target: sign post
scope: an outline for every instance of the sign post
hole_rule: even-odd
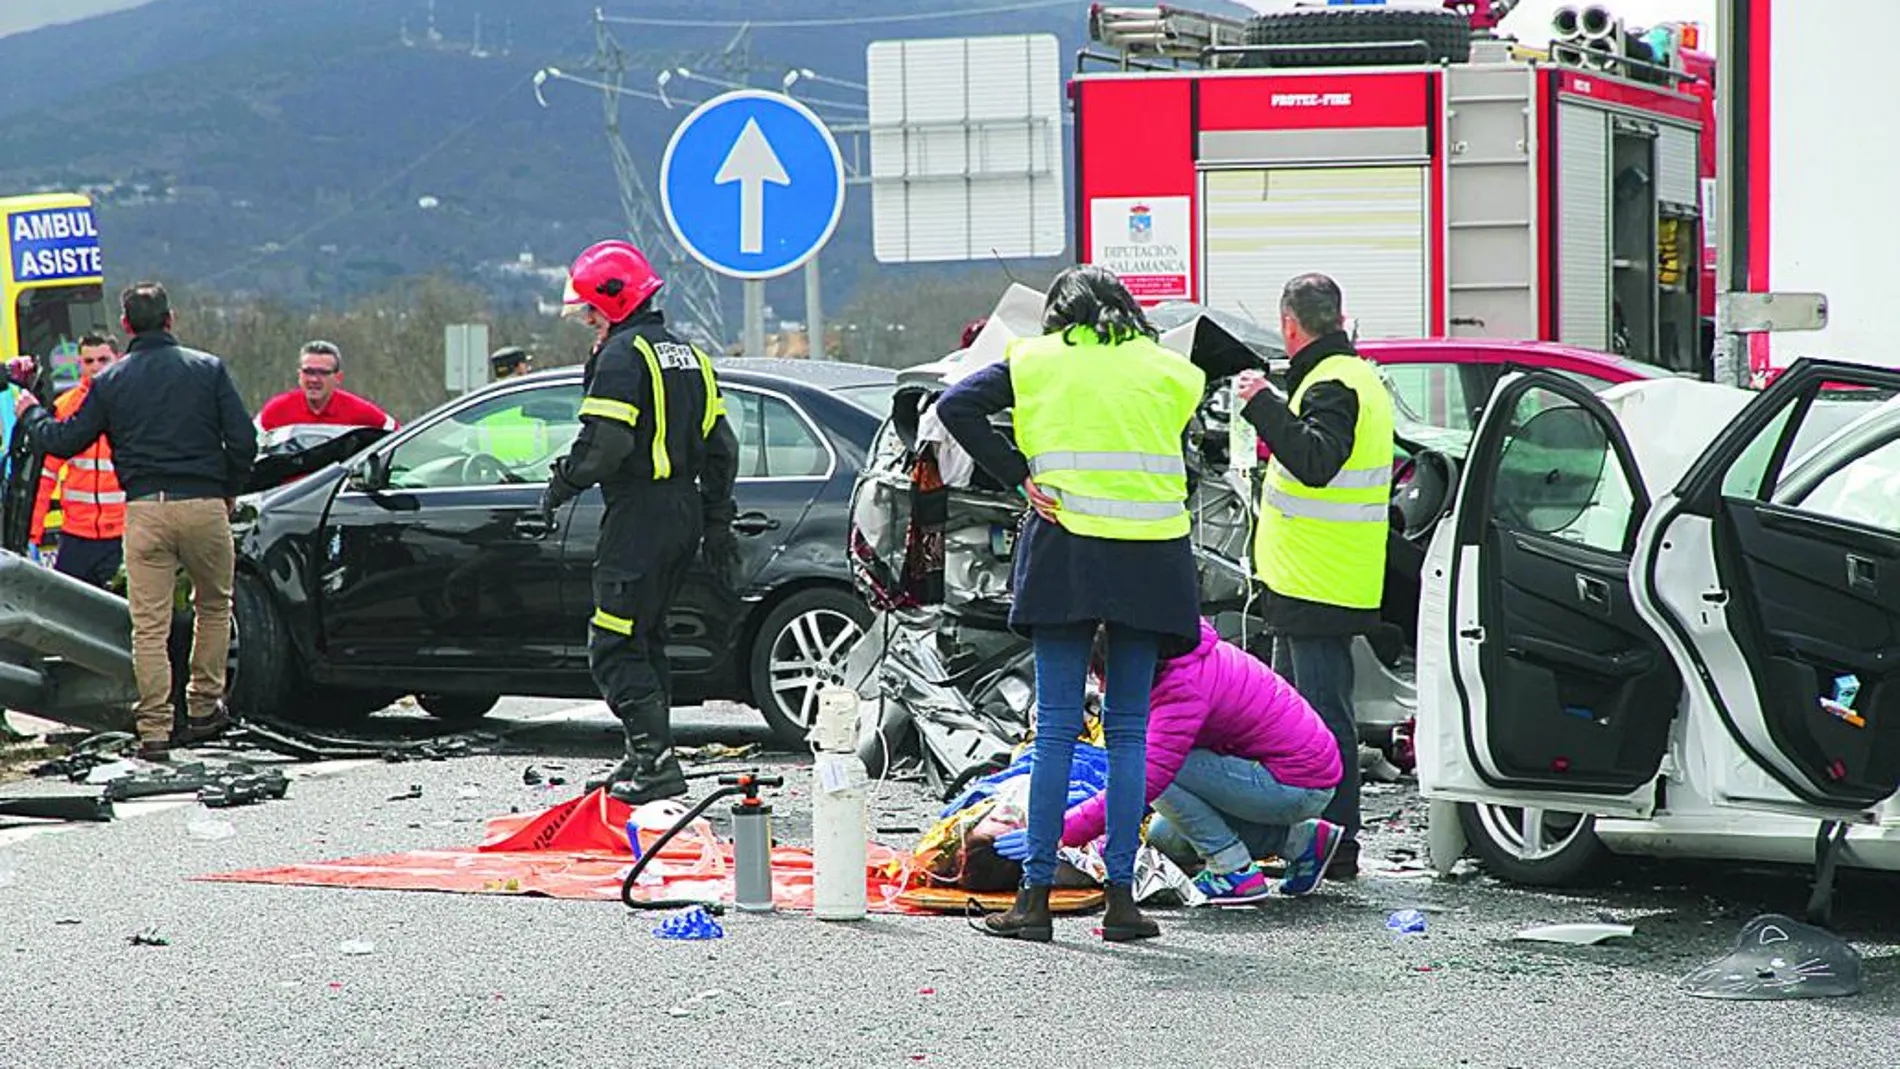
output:
[[[479,323],[471,324],[450,324],[445,327],[445,389],[451,394],[464,394],[480,387],[487,382],[488,325]]]
[[[834,231],[842,212],[845,183],[843,161],[833,136],[820,118],[789,95],[759,90],[737,90],[700,104],[677,128],[667,146],[661,166],[661,202],[667,222],[684,249],[708,268],[746,283],[745,353],[755,357],[763,350],[763,281],[793,271],[816,255]]]

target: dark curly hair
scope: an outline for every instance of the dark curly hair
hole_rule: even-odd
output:
[[[1103,344],[1116,344],[1140,335],[1154,341],[1160,334],[1148,320],[1137,301],[1117,276],[1099,265],[1083,264],[1065,270],[1052,281],[1045,303],[1042,327],[1046,333],[1066,332],[1078,328],[1090,329]]]

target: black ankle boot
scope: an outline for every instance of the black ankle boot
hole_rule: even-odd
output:
[[[626,731],[624,746],[624,756],[615,766],[603,774],[588,778],[584,783],[584,789],[589,792],[607,788],[631,778],[637,772],[639,765],[638,755],[635,748],[635,737],[631,731]]]
[[[1045,885],[1020,888],[1012,907],[1004,913],[985,916],[977,925],[979,931],[992,936],[1038,942],[1050,942],[1053,937],[1053,921],[1048,905],[1051,888]]]
[[[1108,942],[1126,942],[1157,937],[1161,933],[1158,924],[1144,915],[1137,906],[1131,887],[1111,884],[1106,887],[1106,908],[1103,924],[1103,939]]]
[[[664,696],[656,696],[622,710],[617,709],[626,731],[626,759],[609,775],[617,775],[628,765],[633,766],[608,787],[610,796],[619,801],[634,806],[687,793],[687,784],[671,743],[668,706]]]

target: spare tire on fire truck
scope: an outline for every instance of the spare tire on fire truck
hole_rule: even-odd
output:
[[[1273,46],[1273,50],[1245,54],[1242,65],[1253,67],[1294,67],[1388,65],[1468,61],[1472,31],[1467,16],[1451,10],[1408,7],[1340,6],[1264,13],[1252,19],[1247,28],[1248,45]]]

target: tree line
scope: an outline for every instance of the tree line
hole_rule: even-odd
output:
[[[263,298],[231,299],[185,286],[174,293],[178,335],[185,344],[217,354],[228,363],[248,406],[255,411],[271,396],[297,387],[298,356],[304,343],[321,338],[337,345],[344,355],[344,388],[373,401],[406,422],[451,398],[444,381],[445,327],[460,323],[487,323],[490,349],[517,344],[535,353],[537,369],[584,363],[592,346],[592,332],[577,322],[502,304],[481,288],[454,279],[432,276],[404,281],[340,307],[307,308]],[[828,333],[831,359],[899,369],[938,359],[956,349],[965,324],[989,312],[1013,278],[998,266],[973,269],[867,274],[848,303],[831,316]],[[1037,289],[1046,285],[1056,269],[1015,270],[1014,279]],[[736,343],[714,357],[740,355]]]

